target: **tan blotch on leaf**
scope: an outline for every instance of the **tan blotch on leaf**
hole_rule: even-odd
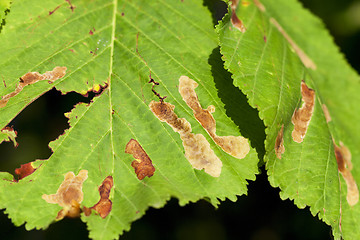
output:
[[[52,83],[56,80],[62,78],[66,73],[67,68],[65,67],[55,67],[52,71],[48,71],[43,74],[41,74],[37,72],[31,72],[27,73],[20,78],[20,81],[15,90],[15,91],[8,94],[2,97],[0,101],[0,108],[5,107],[10,98],[14,97],[15,96],[20,93],[25,86],[35,83],[42,80],[48,80],[50,84],[51,83]]]
[[[83,210],[86,216],[89,216],[91,213],[91,209],[95,210],[99,214],[101,218],[105,218],[111,212],[112,208],[112,202],[109,198],[110,196],[110,192],[113,186],[113,176],[109,176],[104,179],[104,180],[102,184],[99,188],[100,199],[93,207],[89,208],[84,207]]]
[[[347,201],[350,206],[353,206],[358,202],[359,198],[359,193],[358,189],[357,184],[351,173],[352,166],[351,159],[351,154],[349,150],[346,146],[345,147],[341,141],[340,143],[340,147],[336,145],[336,144],[333,139],[333,142],[336,159],[338,164],[338,169],[345,181],[347,186]]]
[[[301,84],[301,89],[302,99],[303,103],[301,108],[299,109],[295,109],[295,110],[292,117],[292,122],[294,125],[294,129],[292,133],[292,137],[294,141],[300,143],[303,141],[313,113],[315,101],[315,91],[312,89],[308,88],[304,81],[302,81]]]
[[[281,155],[285,152],[285,148],[283,144],[284,142],[283,137],[284,125],[283,123],[281,129],[278,133],[275,143],[275,153],[278,158],[281,159]]]
[[[236,14],[236,10],[239,2],[239,0],[231,0],[231,12],[232,10],[231,17],[231,21],[232,25],[243,33],[247,30],[246,29],[243,23],[238,17]]]
[[[83,200],[82,183],[87,179],[88,175],[87,176],[88,170],[81,170],[77,176],[72,172],[69,172],[65,174],[64,180],[59,187],[56,194],[48,195],[43,193],[42,197],[46,202],[59,205],[64,208],[59,211],[56,220],[60,220],[65,217],[78,217],[80,214],[80,204]]]
[[[216,122],[211,113],[215,112],[215,107],[211,105],[206,109],[202,109],[196,93],[195,89],[198,85],[195,81],[186,76],[181,76],[179,80],[179,91],[183,99],[186,103],[193,111],[194,115],[197,120],[209,134],[217,145],[221,147],[225,152],[239,159],[241,159],[245,157],[249,151],[250,147],[247,139],[241,136],[220,136],[216,135]]]
[[[172,127],[174,131],[180,134],[180,138],[182,139],[185,152],[185,156],[193,167],[194,168],[200,170],[204,169],[206,173],[214,177],[219,177],[221,173],[222,163],[210,147],[210,144],[202,134],[195,134],[191,133],[192,129],[190,123],[186,119],[182,118],[178,118],[174,111],[175,106],[169,103],[163,102],[158,102],[152,101],[149,106],[151,110],[154,114],[160,121],[165,122]]]
[[[131,139],[127,144],[125,149],[125,153],[132,154],[135,159],[131,164],[131,165],[135,170],[135,172],[139,180],[143,180],[146,176],[149,177],[153,176],[155,169],[150,158],[138,142],[137,140],[133,139]]]

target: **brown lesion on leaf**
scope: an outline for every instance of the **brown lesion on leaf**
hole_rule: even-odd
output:
[[[112,209],[112,201],[108,198],[110,198],[110,193],[113,186],[113,177],[111,176],[107,176],[104,180],[100,187],[98,189],[100,195],[100,199],[93,207],[89,208],[83,207],[83,211],[86,216],[88,216],[91,214],[91,210],[95,210],[100,216],[102,218],[104,218],[108,216]]]
[[[247,30],[246,29],[243,23],[238,17],[236,14],[236,10],[239,2],[239,0],[230,0],[231,4],[231,21],[232,25],[243,33]]]
[[[282,124],[280,131],[278,133],[275,143],[275,153],[277,157],[277,158],[281,159],[281,155],[285,152],[284,142],[283,135],[284,128],[284,124]]]
[[[288,42],[294,50],[304,65],[306,67],[311,69],[316,70],[317,66],[316,65],[303,51],[295,42],[286,32],[282,27],[274,18],[270,18],[270,21],[278,30],[284,37]]]
[[[294,125],[294,129],[292,132],[292,137],[295,142],[301,143],[303,140],[307,131],[311,118],[313,114],[315,102],[315,90],[312,89],[308,87],[304,81],[302,79],[301,84],[301,91],[302,99],[303,103],[301,108],[299,109],[295,109],[295,110],[292,117],[292,122]]]
[[[46,202],[59,205],[63,208],[58,213],[56,220],[60,220],[66,217],[80,217],[80,204],[83,200],[82,183],[87,179],[88,175],[88,170],[81,170],[77,176],[72,172],[69,172],[65,174],[64,180],[59,187],[56,194],[48,195],[43,193],[42,197]]]
[[[60,67],[56,66],[52,71],[48,71],[43,74],[41,74],[37,72],[31,72],[27,73],[21,77],[19,83],[16,88],[15,91],[4,96],[2,98],[0,101],[0,108],[5,107],[10,98],[14,97],[15,96],[20,93],[25,86],[36,83],[37,82],[43,80],[48,80],[49,83],[52,83],[57,80],[65,76],[67,68],[65,67]]]
[[[141,180],[145,178],[146,176],[149,177],[153,176],[155,169],[153,165],[151,160],[145,151],[141,146],[137,140],[133,139],[131,139],[127,144],[125,148],[125,153],[132,154],[135,159],[131,164],[131,165],[134,169],[138,179]]]
[[[327,123],[328,123],[332,120],[330,114],[326,105],[324,104],[322,104],[322,109]]]
[[[359,198],[359,193],[358,189],[357,184],[351,173],[352,167],[353,167],[351,161],[351,154],[348,148],[340,141],[340,146],[337,145],[333,139],[333,142],[335,155],[337,162],[339,171],[343,177],[346,183],[347,187],[347,201],[350,206],[354,206],[358,202]]]
[[[210,147],[210,144],[202,134],[195,134],[191,133],[192,129],[190,123],[186,119],[182,118],[178,118],[174,111],[175,106],[169,103],[165,102],[158,102],[152,101],[149,105],[150,109],[154,114],[160,121],[165,122],[172,127],[175,132],[179,133],[184,147],[185,152],[185,156],[191,164],[193,168],[200,170],[204,169],[205,172],[214,177],[219,177],[221,173],[222,163]]]
[[[225,152],[236,158],[241,159],[245,157],[248,153],[250,151],[250,147],[247,139],[241,136],[218,136],[216,133],[216,122],[212,114],[215,110],[215,107],[211,105],[206,109],[202,109],[196,93],[195,89],[198,85],[195,81],[186,76],[181,76],[179,80],[179,91],[183,99],[186,103],[193,111],[194,115],[197,120],[209,134],[217,145],[221,147]]]
[[[1,135],[5,135],[5,137],[1,137],[4,139],[2,140],[0,140],[0,143],[4,142],[2,141],[6,141],[8,142],[12,141],[14,145],[14,147],[17,147],[18,145],[17,141],[16,143],[17,132],[18,131],[16,131],[11,127],[6,127],[1,130]]]

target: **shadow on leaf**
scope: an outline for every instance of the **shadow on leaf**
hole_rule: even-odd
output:
[[[230,74],[224,67],[220,52],[220,48],[216,47],[212,52],[209,57],[208,63],[211,65],[211,69],[215,84],[215,86],[218,90],[218,96],[225,105],[226,114],[230,117],[239,128],[242,135],[250,140],[251,146],[255,148],[258,154],[259,159],[262,160],[265,152],[264,142],[265,138],[265,128],[264,124],[260,119],[258,115],[258,111],[250,106],[246,97],[238,88],[233,85],[233,81]]]

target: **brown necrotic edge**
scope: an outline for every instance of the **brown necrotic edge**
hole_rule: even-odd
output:
[[[354,206],[358,202],[359,198],[359,193],[358,189],[357,184],[351,173],[352,166],[351,161],[351,154],[349,150],[346,146],[345,147],[341,141],[340,143],[340,147],[336,145],[335,141],[333,139],[334,150],[338,166],[338,169],[345,181],[347,186],[347,201],[350,206]]]
[[[17,131],[16,131],[11,127],[6,127],[2,129],[0,134],[6,135],[4,136],[6,137],[2,139],[4,140],[0,140],[0,144],[4,141],[10,142],[11,140],[13,143],[15,148],[16,146],[17,148],[18,144],[16,141],[17,133]]]
[[[19,83],[14,91],[2,97],[0,101],[0,108],[5,107],[8,101],[13,97],[20,93],[25,86],[36,83],[37,82],[43,80],[48,80],[49,83],[52,83],[57,80],[65,76],[67,68],[65,67],[55,67],[52,71],[48,71],[43,74],[41,74],[37,72],[30,72],[23,75],[20,79]]]
[[[222,163],[210,147],[210,144],[202,134],[195,134],[191,133],[192,129],[190,124],[187,120],[183,118],[179,118],[174,112],[175,106],[169,103],[163,102],[158,102],[152,101],[149,105],[150,109],[154,114],[160,121],[165,122],[172,127],[175,132],[179,133],[184,147],[185,152],[185,156],[193,168],[200,170],[204,169],[205,172],[214,177],[219,177],[221,173]]]
[[[221,147],[225,152],[236,158],[241,159],[245,157],[250,150],[250,147],[247,139],[241,136],[218,136],[216,133],[216,122],[212,114],[215,110],[215,107],[211,105],[206,109],[202,109],[197,95],[195,89],[198,85],[195,81],[186,76],[181,76],[179,80],[179,91],[183,99],[186,103],[193,111],[194,115],[197,120],[209,134],[217,145]]]
[[[22,164],[20,167],[20,168],[15,169],[15,174],[18,175],[18,180],[20,180],[32,174],[32,173],[37,169],[33,167],[31,162],[25,164]],[[15,181],[17,181],[16,179]]]
[[[143,180],[146,176],[149,177],[153,176],[155,169],[150,158],[138,142],[137,140],[133,139],[131,139],[127,144],[125,148],[125,153],[132,154],[135,159],[131,164],[131,165],[135,170],[135,172],[139,180]]]
[[[312,89],[308,88],[308,87],[302,79],[301,84],[301,89],[302,99],[303,103],[301,108],[299,109],[295,109],[295,110],[292,117],[292,122],[294,126],[294,130],[292,132],[292,137],[295,142],[301,143],[305,137],[313,112],[315,103],[315,91]]]

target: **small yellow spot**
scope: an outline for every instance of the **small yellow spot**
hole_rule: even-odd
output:
[[[93,87],[93,91],[95,92],[99,92],[101,88],[102,87],[98,84],[94,84]]]

